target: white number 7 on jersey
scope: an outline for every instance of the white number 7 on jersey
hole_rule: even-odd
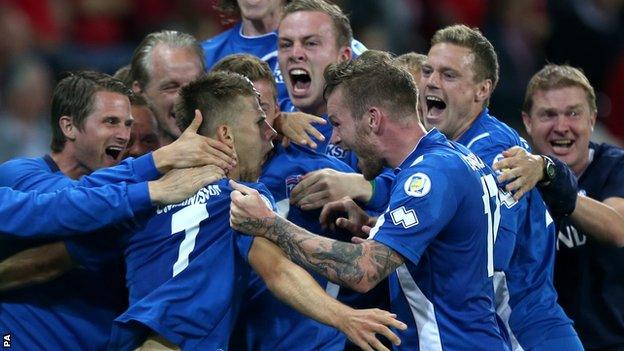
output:
[[[200,222],[209,217],[205,204],[188,206],[177,212],[172,215],[171,224],[171,231],[172,235],[183,231],[185,232],[185,237],[181,243],[179,249],[177,261],[173,264],[173,276],[175,276],[186,268],[189,263],[189,256],[195,246],[196,238],[199,232],[199,228]]]
[[[487,243],[487,264],[488,278],[494,275],[494,264],[493,260],[494,250],[494,245],[498,231],[500,220],[500,200],[498,194],[498,188],[493,176],[491,174],[481,177],[481,181],[483,190],[483,197],[484,211],[487,217],[488,224]]]

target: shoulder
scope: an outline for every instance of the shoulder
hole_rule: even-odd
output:
[[[17,158],[8,161],[0,165],[0,186],[15,186],[21,178],[31,176],[35,173],[44,173],[52,175],[44,160],[41,158]]]
[[[226,30],[215,36],[205,40],[201,42],[202,47],[206,50],[210,50],[220,46],[227,42],[230,37],[237,34],[238,29],[239,25],[238,25]]]
[[[487,164],[491,165],[502,157],[502,152],[514,146],[519,146],[530,151],[528,143],[512,128],[489,114],[482,119],[474,136],[466,142],[465,146],[484,160]]]
[[[624,149],[618,147],[607,143],[597,144],[591,143],[590,147],[596,149],[596,155],[598,155],[602,158],[606,158],[611,160],[615,162],[620,162],[624,161]]]

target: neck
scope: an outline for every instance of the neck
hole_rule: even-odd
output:
[[[585,170],[586,170],[589,165],[591,161],[590,156],[591,149],[588,148],[588,151],[585,159],[576,166],[574,167],[570,167],[577,177],[580,177]]]
[[[240,171],[238,166],[235,166],[234,168],[230,170],[227,174],[227,178],[231,179],[238,182],[240,179]]]
[[[81,164],[74,155],[72,144],[66,142],[65,148],[60,152],[55,152],[51,153],[51,157],[57,165],[62,173],[74,180],[79,178],[90,173],[90,170]]]
[[[242,18],[242,31],[243,35],[252,37],[257,36],[263,35],[277,30],[281,16],[281,9],[277,9],[263,18],[258,20],[254,20]]]
[[[483,110],[483,108],[476,112],[472,112],[471,117],[466,119],[463,125],[452,135],[447,135],[447,137],[451,140],[456,141],[471,127],[475,120],[479,117]]]
[[[412,122],[408,124],[402,123],[392,123],[387,126],[386,134],[383,138],[383,142],[381,145],[384,157],[388,165],[393,168],[400,166],[403,161],[410,155],[416,146],[425,135],[426,131],[422,124],[418,122]]]

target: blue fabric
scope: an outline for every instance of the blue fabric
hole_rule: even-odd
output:
[[[568,337],[575,335],[571,322],[557,303],[557,295],[553,283],[553,271],[555,255],[555,230],[553,222],[537,189],[533,189],[528,193],[513,207],[501,206],[501,229],[495,245],[495,268],[506,273],[511,313],[507,322],[513,334],[523,348],[530,349],[556,336],[560,336],[560,329],[566,329]],[[468,130],[460,138],[457,142],[467,146],[487,164],[491,165],[502,158],[502,152],[513,146],[519,146],[529,150],[527,143],[512,129],[489,114],[485,108]]]
[[[574,322],[575,328],[585,348],[592,350],[600,349],[619,350],[624,349],[624,275],[621,268],[624,264],[624,249],[601,243],[573,224],[569,217],[560,217],[557,222],[558,228],[557,253],[555,269],[555,285],[559,294],[559,302]],[[613,197],[624,198],[624,150],[613,145],[589,143],[591,162],[579,178],[578,187],[579,194],[600,201]]]
[[[111,246],[117,229],[109,227],[91,235],[71,238],[65,241],[66,248],[76,263],[81,266],[48,283],[12,290],[0,294],[0,331],[9,331],[14,334],[13,350],[47,350],[52,349],[79,350],[102,350],[107,346],[113,319],[125,308],[127,299],[124,284],[121,256],[116,254],[117,247]],[[99,171],[78,181],[74,181],[64,175],[50,157],[11,160],[0,166],[0,185],[12,187],[16,190],[50,192],[66,188],[65,192],[76,186],[99,186],[110,182],[127,181],[135,183],[157,176],[151,155],[135,160],[128,160],[116,167]],[[104,189],[94,188],[83,191],[84,196],[70,203],[85,209],[77,211],[66,203],[48,207],[46,215],[39,216],[29,214],[29,223],[40,221],[51,222],[57,216],[73,216],[72,221],[89,221],[93,223],[81,228],[82,231],[109,223],[109,213],[117,210],[107,207],[92,213],[84,213],[97,198],[89,194],[95,190],[101,193],[97,196],[112,200],[116,195]],[[2,241],[0,255],[4,259],[23,250],[52,242],[48,240],[21,240],[13,238]],[[98,261],[97,270],[91,270],[93,261]],[[111,263],[102,269],[99,261]]]
[[[278,63],[277,54],[277,49],[278,37],[277,32],[268,33],[264,35],[253,37],[243,36],[241,30],[242,24],[240,21],[232,28],[223,32],[216,36],[202,42],[202,46],[204,50],[206,68],[210,69],[220,60],[228,55],[245,53],[257,56],[268,64],[273,73],[278,90],[278,103],[282,111],[292,111],[293,107],[290,101],[287,89]],[[354,39],[351,46],[354,58],[366,50],[366,46]]]
[[[245,337],[235,337],[232,341],[232,348],[238,350],[274,350],[278,349],[291,350],[343,350],[346,339],[344,335],[335,329],[308,318],[283,303],[272,295],[260,277],[254,271],[246,293],[245,304],[237,326]],[[286,148],[276,144],[274,155],[264,166],[260,182],[266,185],[277,203],[278,213],[294,223],[312,232],[332,236],[329,232],[323,231],[319,223],[320,210],[304,211],[297,207],[289,204],[291,190],[299,183],[302,176],[310,172],[326,168],[348,173],[354,172],[346,164],[335,158],[292,144]],[[328,280],[314,272],[310,272],[322,287],[327,286]]]
[[[233,231],[229,226],[230,187],[226,178],[201,189],[197,194],[181,203],[157,208],[146,223],[135,233],[127,237],[125,252],[127,268],[126,280],[130,296],[130,307],[115,321],[109,350],[134,350],[152,330],[186,350],[206,350],[227,349],[230,334],[240,307],[251,269],[247,262],[247,256],[254,239]],[[265,187],[258,183],[245,184],[259,190],[274,208],[274,202]]]
[[[421,345],[438,349],[506,350],[507,346],[500,334],[494,309],[492,280],[494,233],[497,223],[495,215],[498,211],[497,190],[493,174],[480,160],[461,145],[449,141],[434,128],[420,142],[398,169],[388,209],[371,231],[371,238],[390,247],[404,257],[405,264],[389,277],[393,312],[409,327],[404,331],[396,331],[403,343],[397,349],[418,350]]]

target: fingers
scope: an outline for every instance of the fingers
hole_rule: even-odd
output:
[[[299,183],[293,189],[291,193],[290,200],[290,204],[297,204],[299,207],[299,202],[306,196],[316,191],[317,188],[312,186],[317,183],[320,178],[320,174],[319,171],[314,171],[304,175]]]
[[[237,155],[233,149],[229,146],[217,140],[210,138],[205,137],[207,144],[210,148],[209,150],[213,151],[212,153],[217,156],[222,155],[226,155],[219,157],[225,160],[235,159]]]
[[[351,242],[355,244],[361,244],[365,242],[367,240],[365,239],[357,236],[353,236],[351,239]]]
[[[325,229],[329,226],[335,224],[329,222],[333,220],[333,215],[337,212],[346,212],[343,201],[334,201],[328,203],[324,205],[319,218],[320,223],[323,229]]]
[[[382,335],[388,339],[391,343],[398,346],[401,342],[400,338],[395,334],[387,327],[384,325],[379,325],[378,329],[377,327],[376,333]],[[377,338],[373,338],[376,343],[372,343],[373,347],[377,350],[382,350],[378,347],[384,347],[383,350],[385,350],[387,350],[386,349]],[[376,345],[381,345],[379,346]]]
[[[313,193],[307,196],[300,200],[297,204],[301,209],[305,211],[317,209],[322,207],[326,203],[330,200],[330,195],[328,191],[321,191],[319,192]]]
[[[290,139],[287,137],[283,137],[281,143],[284,148],[287,148],[288,147],[290,143]]]
[[[382,351],[389,351],[389,349],[384,346],[374,335],[369,341],[369,345],[371,346],[373,350]]]
[[[307,125],[305,129],[306,135],[310,135],[318,140],[323,141],[325,141],[325,136],[321,133],[315,127],[311,125]]]
[[[363,226],[362,227],[362,232],[368,236],[366,237],[370,236],[370,232],[372,228],[372,227],[365,225]]]
[[[235,181],[230,179],[229,181],[229,185],[235,190],[239,192],[243,195],[246,195],[257,194],[257,190],[254,189],[246,186]]]
[[[359,224],[351,220],[341,217],[336,220],[336,226],[343,229],[347,230],[352,234],[356,236],[363,236],[363,233],[361,231],[361,224]]]
[[[186,134],[191,133],[195,134],[197,131],[202,122],[203,118],[203,117],[199,109],[195,109],[195,116],[193,120],[189,126],[187,128],[184,133]]]
[[[522,188],[523,184],[523,180],[520,178],[516,178],[516,179],[506,185],[505,188],[506,190],[511,192],[515,192]]]

